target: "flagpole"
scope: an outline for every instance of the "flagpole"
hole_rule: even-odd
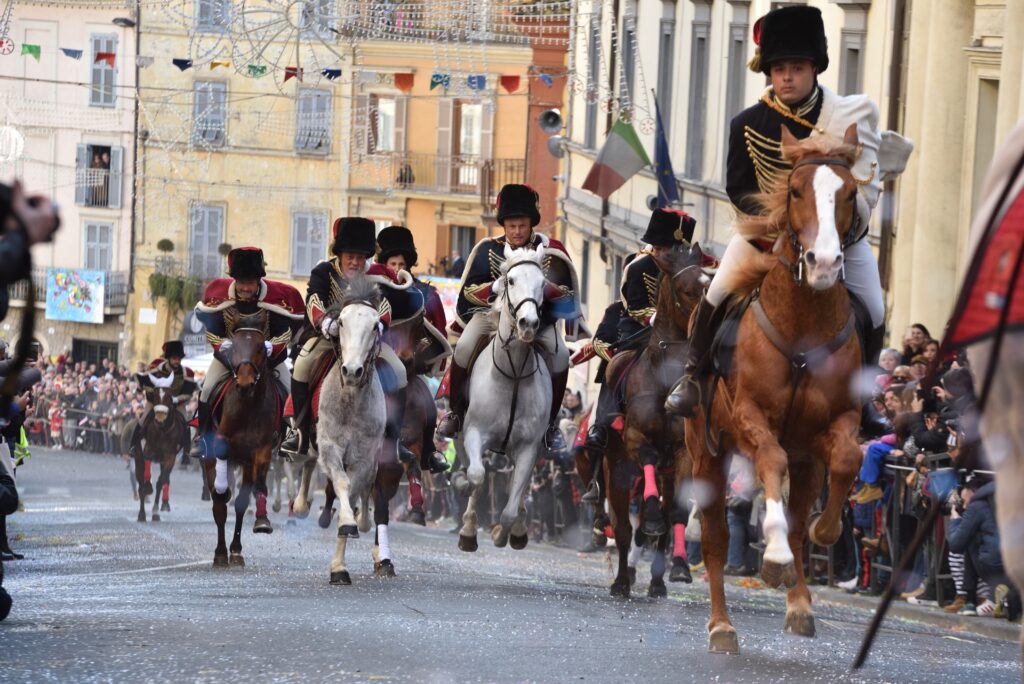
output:
[[[605,263],[609,262],[607,243],[608,234],[605,225],[605,219],[610,213],[610,203],[607,197],[602,199],[602,207],[600,219],[601,255]],[[609,62],[609,91],[613,92],[614,78],[617,66],[616,59],[616,51],[611,48]],[[619,7],[619,0],[613,0],[612,9],[612,20],[616,36],[618,33]],[[606,139],[614,124],[614,113],[610,107],[606,117]],[[614,275],[611,281],[615,281]]]

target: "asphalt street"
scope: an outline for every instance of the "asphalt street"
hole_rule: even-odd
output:
[[[0,626],[0,681],[29,682],[177,681],[342,682],[625,682],[1020,682],[1019,645],[1009,640],[902,619],[888,619],[866,668],[855,674],[849,670],[870,614],[865,608],[832,601],[816,589],[817,638],[809,639],[783,634],[784,594],[769,590],[729,586],[732,615],[743,651],[737,656],[711,656],[706,650],[707,590],[700,578],[692,585],[670,584],[668,599],[648,599],[644,593],[649,575],[644,563],[631,600],[610,598],[612,557],[532,544],[523,551],[495,548],[483,532],[476,554],[461,553],[446,528],[393,523],[391,541],[398,578],[383,581],[373,577],[369,534],[348,544],[352,587],[327,584],[335,532],[316,527],[321,494],[310,518],[287,527],[284,512],[273,514],[274,534],[253,536],[251,518],[244,527],[245,568],[212,569],[215,529],[208,503],[201,502],[198,472],[174,472],[170,512],[158,523],[138,523],[124,464],[114,457],[38,450],[17,478],[25,509],[8,520],[14,547],[28,558],[7,564],[5,585],[14,598],[13,612]]]

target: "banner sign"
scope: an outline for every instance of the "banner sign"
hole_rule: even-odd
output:
[[[104,323],[104,306],[105,272],[101,271],[74,269],[48,268],[46,279],[46,296],[45,319],[53,320],[100,324]]]

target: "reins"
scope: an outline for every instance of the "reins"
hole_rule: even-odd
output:
[[[256,383],[258,384],[262,376],[262,371],[265,369],[267,362],[266,354],[263,361],[257,365],[251,358],[247,358],[241,361],[237,364],[231,363],[232,378],[236,381],[238,380],[238,371],[243,367],[247,365],[252,367],[256,376]],[[265,333],[261,330],[254,328],[243,327],[245,328],[237,328],[233,331],[232,336],[238,333],[245,332],[255,333],[265,338]]]

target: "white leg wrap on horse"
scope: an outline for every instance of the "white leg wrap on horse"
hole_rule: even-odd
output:
[[[392,558],[391,557],[388,534],[388,526],[384,524],[379,524],[377,527],[377,536],[379,549],[378,556],[381,561]]]
[[[217,494],[222,494],[228,490],[228,464],[226,459],[221,459],[217,458],[215,465],[215,477],[214,488]]]
[[[793,562],[794,558],[788,542],[788,526],[782,501],[767,499],[766,514],[763,524],[763,530],[766,543],[764,559],[782,564]]]
[[[642,556],[644,549],[642,546],[637,545],[633,545],[628,555],[627,564],[630,567],[636,567]]]

